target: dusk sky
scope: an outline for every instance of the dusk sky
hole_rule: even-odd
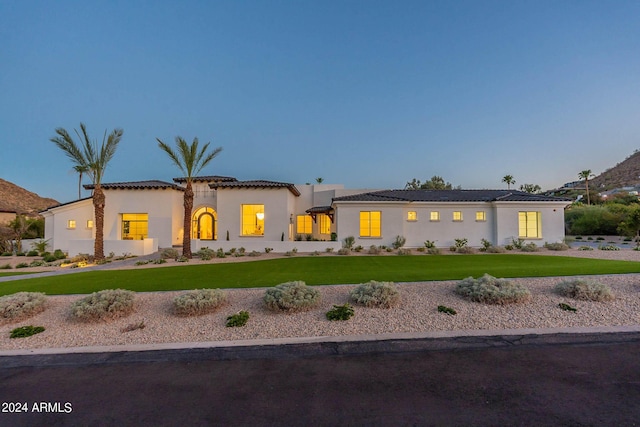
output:
[[[77,198],[77,177],[68,158],[50,140],[59,126],[72,132],[83,121],[92,137],[101,141],[105,129],[124,128],[124,137],[103,181],[169,180],[181,174],[157,146],[156,137],[172,144],[178,134],[190,142],[194,137],[224,150],[202,173],[299,183],[312,182],[319,176],[327,183],[343,183],[348,188],[401,188],[413,178],[425,180],[436,174],[463,188],[506,188],[500,178],[511,173],[519,184],[532,183],[550,189],[578,179],[578,172],[587,168],[598,174],[640,149],[640,1],[301,1],[36,1],[0,0],[0,178],[64,203]]]

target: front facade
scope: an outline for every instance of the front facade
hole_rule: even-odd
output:
[[[437,246],[451,246],[456,238],[466,238],[471,246],[480,246],[482,238],[500,246],[518,238],[539,243],[561,241],[564,237],[564,207],[568,204],[567,200],[504,190],[458,190],[438,191],[416,190],[388,190],[378,191],[351,189],[331,184],[304,185],[260,180],[240,181],[232,177],[204,176],[193,181],[194,201],[191,219],[192,251],[205,247],[229,249],[233,247],[263,252],[267,247],[278,253],[296,249],[302,252],[340,248],[342,239],[348,236],[355,237],[357,246],[390,245],[398,235],[406,238],[406,247],[422,247],[426,240],[435,241]],[[144,255],[165,247],[180,246],[183,238],[183,201],[185,178],[176,178],[174,183],[150,181],[102,184],[106,199],[104,236],[106,253]],[[92,253],[95,233],[92,202],[90,198],[50,208],[43,212],[45,219],[45,239],[50,239],[51,248],[66,250],[71,256],[81,253]]]

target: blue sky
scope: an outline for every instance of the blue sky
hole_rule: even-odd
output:
[[[101,139],[105,129],[124,128],[124,137],[104,179],[108,182],[154,179],[168,180],[180,174],[157,147],[156,136],[172,144],[176,135],[223,147],[223,151],[203,173],[302,183],[321,177],[328,183],[343,183],[350,188],[401,188],[413,177],[424,180],[436,174],[463,188],[504,188],[500,178],[511,173],[519,184],[536,182],[546,190],[577,179],[578,172],[588,168],[597,174],[619,162],[640,147],[640,1],[276,1],[0,1],[0,177],[62,203],[77,198],[77,179],[70,161],[49,140],[58,126],[71,131],[84,121],[92,137]]]

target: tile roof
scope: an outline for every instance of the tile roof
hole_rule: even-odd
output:
[[[295,186],[294,184],[290,183],[279,182],[262,180],[252,180],[248,181],[234,181],[213,183],[208,186],[213,189],[224,188],[287,188],[296,196],[300,196],[300,192]]]
[[[176,184],[158,180],[149,180],[145,181],[128,182],[110,183],[102,183],[101,186],[102,189],[173,189],[181,191],[184,191],[184,188]],[[88,184],[83,187],[88,190],[92,190],[95,186],[92,184]]]
[[[333,202],[347,201],[368,202],[366,201],[377,202],[482,202],[505,201],[540,202],[549,202],[553,201],[560,202],[570,202],[571,199],[547,196],[538,194],[532,194],[515,190],[383,190],[378,191],[333,198]]]
[[[313,213],[325,213],[330,212],[334,209],[330,206],[318,206],[307,209],[305,212],[310,214]]]
[[[201,176],[191,178],[195,182],[222,182],[237,181],[236,177],[221,176],[215,175],[209,176]],[[172,180],[178,183],[186,183],[186,177],[177,177]]]
[[[92,199],[92,196],[88,196],[90,197],[87,197],[59,204],[40,211],[39,212],[39,213],[43,213],[55,208],[57,208],[65,206]]]

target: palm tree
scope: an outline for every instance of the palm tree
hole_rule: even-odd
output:
[[[179,168],[186,178],[186,188],[184,194],[184,222],[183,245],[183,257],[192,258],[191,247],[191,214],[193,206],[194,193],[192,187],[193,178],[214,158],[223,150],[221,146],[208,153],[207,152],[210,143],[206,143],[199,151],[198,147],[199,143],[196,137],[190,146],[184,139],[178,136],[176,140],[177,151],[175,151],[168,145],[156,137],[161,149],[166,152],[175,165]]]
[[[586,191],[587,200],[587,204],[590,205],[590,201],[589,188],[588,183],[590,178],[595,176],[590,169],[589,169],[581,171],[578,175],[580,177],[578,178],[586,180],[585,181]]]
[[[506,175],[502,178],[502,182],[507,183],[508,187],[509,191],[510,189],[510,185],[517,183],[512,175]]]
[[[123,134],[123,130],[118,128],[113,130],[107,137],[106,129],[103,138],[102,143],[99,147],[96,141],[91,141],[87,133],[86,126],[80,122],[81,133],[73,129],[81,142],[76,143],[64,128],[55,129],[57,136],[50,139],[67,155],[75,165],[73,169],[82,170],[91,178],[93,185],[93,201],[95,220],[95,229],[94,256],[96,260],[104,260],[104,238],[103,234],[104,220],[105,196],[101,188],[102,179],[107,166],[114,154]]]
[[[81,186],[83,175],[89,171],[88,167],[85,165],[77,165],[73,167],[74,171],[78,173],[79,174],[78,191],[78,199],[81,199]]]
[[[322,183],[325,180],[321,177],[319,177],[315,179],[318,184]]]

